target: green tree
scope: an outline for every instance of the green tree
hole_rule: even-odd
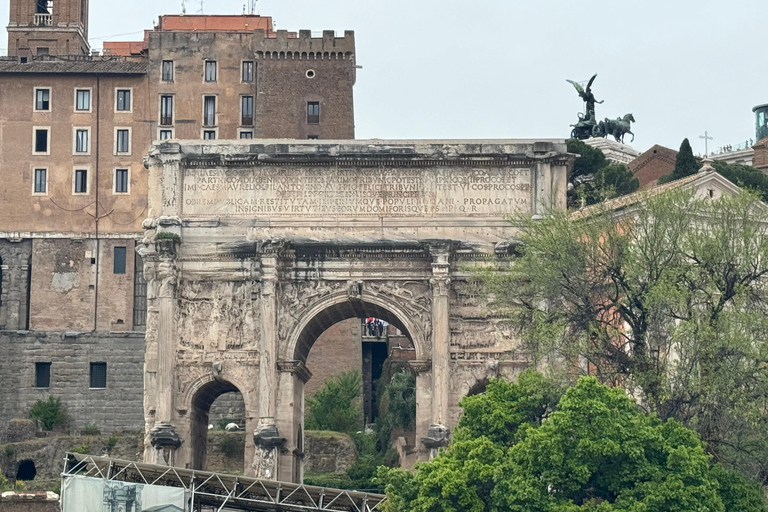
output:
[[[308,413],[305,418],[305,427],[309,430],[328,430],[349,433],[358,431],[361,427],[362,410],[360,400],[362,385],[360,372],[356,370],[351,370],[326,379],[322,388],[313,396],[307,399]]]
[[[697,161],[693,154],[693,152],[687,137],[682,142],[676,158],[675,166],[672,172],[659,178],[658,183],[662,184],[686,177],[698,173],[701,166]]]
[[[567,144],[568,151],[579,155],[575,161],[573,169],[569,177],[568,201],[569,207],[574,208],[592,204],[636,191],[640,183],[624,165],[609,162],[605,157],[602,151],[576,139],[568,139]]]
[[[654,415],[644,413],[622,390],[601,385],[594,377],[582,377],[573,388],[568,389],[543,422],[537,419],[538,411],[549,407],[545,398],[551,388],[542,377],[529,374],[523,385],[496,381],[491,391],[471,398],[480,407],[466,408],[457,430],[461,435],[446,451],[428,463],[419,465],[415,474],[400,470],[380,470],[379,477],[387,482],[389,512],[485,511],[536,512],[652,512],[730,511],[765,512],[760,487],[746,482],[742,476],[712,463],[697,435],[674,420],[662,421]],[[505,407],[524,413],[510,424],[516,432],[512,439],[501,437],[495,441],[485,436],[473,437],[467,429],[470,424],[482,424],[487,411],[501,411]]]
[[[415,377],[407,365],[394,365],[388,360],[380,378],[376,383],[378,400],[378,415],[375,422],[375,428],[377,435],[377,448],[382,454],[391,448],[390,438],[394,429],[399,428],[411,431],[415,426],[416,406],[415,385],[416,387]]]
[[[761,171],[750,166],[734,164],[730,164],[720,161],[714,161],[712,164],[716,171],[724,177],[739,187],[753,191],[760,196],[763,201],[768,201],[768,177]]]
[[[517,327],[525,349],[538,365],[563,378],[588,370],[602,381],[632,390],[646,409],[665,419],[674,418],[698,432],[715,459],[734,466],[749,477],[765,480],[768,473],[768,384],[768,319],[765,306],[768,297],[763,281],[768,271],[768,214],[765,205],[748,193],[713,200],[696,198],[689,192],[675,190],[646,198],[618,220],[615,212],[596,210],[589,218],[556,211],[540,221],[520,219],[520,257],[504,271],[488,271],[482,276],[494,294],[495,307],[506,312]]]
[[[67,422],[67,417],[65,409],[60,399],[49,396],[48,400],[39,400],[35,402],[29,412],[29,418],[41,421],[44,429],[50,431],[57,425],[65,425]]]

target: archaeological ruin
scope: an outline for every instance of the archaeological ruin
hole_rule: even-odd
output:
[[[410,363],[417,376],[416,446],[411,447],[423,461],[447,442],[461,412],[457,401],[479,383],[492,376],[514,377],[527,363],[515,350],[514,336],[501,317],[492,315],[472,276],[472,267],[509,256],[515,232],[510,215],[541,215],[549,208],[565,208],[566,178],[573,161],[563,140],[394,141],[390,140],[320,141],[256,140],[250,141],[168,141],[152,147],[145,164],[149,170],[149,205],[144,237],[136,249],[143,259],[147,291],[146,352],[144,370],[145,462],[201,469],[205,456],[209,409],[217,396],[239,390],[245,403],[246,428],[245,473],[249,476],[296,482],[302,481],[304,385],[312,376],[305,363],[315,341],[327,328],[346,319],[372,316],[386,320],[410,340],[416,352]]]

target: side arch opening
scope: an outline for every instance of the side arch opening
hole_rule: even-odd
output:
[[[208,435],[211,417],[211,407],[219,397],[232,393],[240,394],[240,390],[233,384],[224,380],[214,380],[205,384],[197,390],[191,401],[191,427],[190,438],[192,455],[191,460],[191,469],[205,470],[208,446]],[[236,418],[220,418],[229,420]],[[244,428],[245,424],[237,426]]]

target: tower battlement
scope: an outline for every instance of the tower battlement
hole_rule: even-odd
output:
[[[304,60],[308,59],[323,60],[338,60],[351,58],[355,51],[355,40],[354,31],[345,31],[343,37],[337,37],[335,31],[331,30],[322,31],[322,37],[312,37],[311,30],[301,30],[297,35],[286,30],[279,30],[275,32],[267,32],[262,29],[256,29],[254,38],[253,49],[257,57],[261,59],[285,59]]]

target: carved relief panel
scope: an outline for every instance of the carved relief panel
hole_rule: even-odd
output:
[[[178,330],[180,347],[209,351],[220,351],[230,349],[254,349],[258,347],[260,332],[260,308],[255,307],[252,297],[253,283],[232,281],[182,281],[178,291]]]

